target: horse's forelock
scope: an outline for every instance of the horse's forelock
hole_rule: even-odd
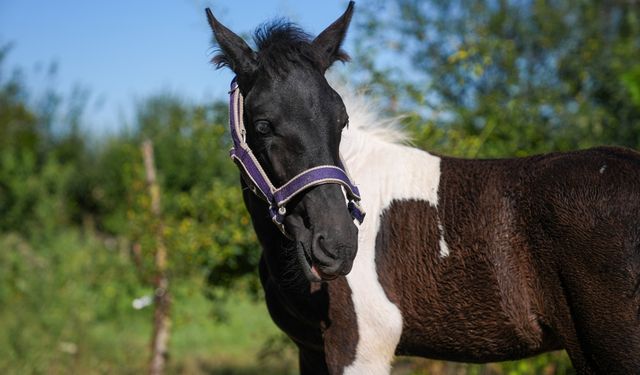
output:
[[[319,67],[320,60],[318,54],[312,44],[312,37],[297,25],[285,19],[280,18],[264,24],[258,27],[254,34],[254,41],[258,50],[257,52],[258,64],[267,74],[280,74],[287,73],[291,67],[303,64]]]

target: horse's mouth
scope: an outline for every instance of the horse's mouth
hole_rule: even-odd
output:
[[[290,231],[295,239],[298,262],[306,278],[311,282],[316,282],[329,281],[337,278],[339,275],[331,271],[334,267],[318,259],[313,255],[313,251],[323,251],[320,249],[313,249],[314,245],[312,240],[313,236],[313,229],[308,227],[298,215],[290,215],[286,217],[287,223],[287,230]]]
[[[297,250],[299,262],[306,277],[310,282],[322,282],[322,277],[321,275],[313,264],[310,252],[307,248],[303,242],[298,240],[297,243]]]
[[[310,282],[316,282],[329,281],[334,279],[338,277],[338,275],[329,275],[322,272],[319,267],[314,264],[310,249],[306,246],[303,241],[297,241],[297,251],[300,264],[305,275]]]

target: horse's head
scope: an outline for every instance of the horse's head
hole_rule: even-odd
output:
[[[351,18],[353,7],[352,1],[344,14],[314,39],[290,23],[280,22],[265,26],[256,32],[257,51],[252,50],[242,39],[219,22],[207,8],[207,15],[221,52],[212,60],[220,66],[227,66],[234,71],[244,102],[243,118],[246,131],[246,142],[274,187],[282,186],[300,173],[318,166],[341,166],[339,151],[342,130],[348,123],[348,116],[341,98],[330,86],[323,75],[336,60],[345,61],[349,58],[340,48]],[[342,186],[334,182],[309,187],[288,201],[283,221],[286,232],[295,240],[302,269],[310,281],[329,280],[350,272],[357,248],[357,230],[347,206]]]

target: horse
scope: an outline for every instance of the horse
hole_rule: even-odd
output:
[[[262,250],[259,272],[268,310],[275,324],[298,346],[300,374],[389,374],[395,354],[476,363],[521,359],[554,350],[566,350],[578,374],[640,374],[640,153],[628,149],[609,147],[505,159],[463,159],[436,154],[408,146],[405,134],[391,121],[384,120],[352,94],[339,95],[324,76],[333,63],[350,59],[341,48],[355,7],[351,1],[344,13],[314,39],[294,24],[279,20],[257,29],[255,36],[256,50],[217,20],[209,9],[205,11],[219,49],[212,61],[219,67],[229,67],[235,74],[231,105],[233,156],[240,169],[243,198]]]

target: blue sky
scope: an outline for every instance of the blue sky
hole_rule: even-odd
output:
[[[58,91],[68,95],[75,86],[89,90],[86,119],[91,131],[98,133],[112,132],[131,122],[135,103],[155,93],[170,92],[197,101],[213,100],[225,97],[232,74],[228,71],[217,71],[208,63],[211,56],[211,32],[205,18],[204,7],[210,7],[219,20],[237,33],[248,33],[261,23],[274,17],[287,17],[315,36],[338,17],[346,7],[348,0],[300,1],[291,0],[233,1],[197,0],[133,1],[118,0],[102,1],[60,0],[0,0],[0,45],[12,44],[4,69],[22,68],[29,87],[36,94],[52,86]],[[57,63],[57,72],[53,81],[45,79],[47,67],[52,63]]]

